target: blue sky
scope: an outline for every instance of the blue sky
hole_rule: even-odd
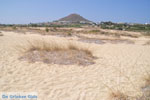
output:
[[[0,23],[6,24],[23,24],[32,22],[33,23],[40,22],[44,22],[56,20],[60,18],[68,15],[72,13],[76,13],[90,20],[95,22],[104,21],[123,22],[143,23],[147,23],[146,22],[150,23],[150,0],[0,0]]]

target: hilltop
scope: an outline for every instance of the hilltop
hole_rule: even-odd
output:
[[[91,24],[94,22],[87,20],[89,19],[87,19],[83,17],[78,14],[71,14],[67,16],[53,22],[56,22],[64,24],[70,24],[74,23],[83,24]]]
[[[77,22],[82,22],[80,21],[87,22],[92,22],[88,20],[78,14],[71,14],[67,16],[58,20],[59,21],[64,21]]]

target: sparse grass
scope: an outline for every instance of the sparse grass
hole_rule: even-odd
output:
[[[143,45],[150,45],[150,41],[148,41]]]
[[[34,40],[30,41],[32,40],[27,40],[27,47],[22,47],[23,51],[27,51],[25,52],[37,50],[40,51],[52,51],[65,50],[66,48],[60,45],[58,45],[58,44],[51,41],[50,40],[50,44],[48,41],[40,40]]]
[[[150,36],[150,31],[146,32],[141,33],[145,36]]]
[[[49,31],[55,32],[59,31],[57,29],[57,27],[53,27],[49,29],[51,30]]]
[[[143,78],[145,82],[145,84],[141,89],[141,90],[143,94],[140,98],[136,99],[139,100],[150,100],[150,75],[148,73],[146,77],[145,75],[144,78]]]
[[[68,31],[68,36],[72,36],[73,35],[69,32]]]
[[[148,75],[144,77],[144,79],[146,83],[146,85],[150,85],[150,75]]]
[[[0,36],[5,36],[1,33],[0,31]]]
[[[52,41],[49,43],[48,41],[40,40],[36,40],[32,41],[28,40],[28,48],[25,49],[29,49],[27,51],[37,50],[41,51],[45,50],[46,51],[51,51],[66,50],[82,50],[86,52],[87,52],[87,53],[92,55],[91,51],[89,50],[87,49],[89,48],[83,48],[79,47],[75,44],[71,42],[68,42],[67,45],[63,45],[56,43]]]
[[[73,50],[83,51],[87,54],[92,57],[93,55],[91,51],[87,48],[81,48],[74,44],[70,43],[68,45],[68,49]]]
[[[123,93],[119,91],[114,92],[110,93],[110,100],[129,100],[128,97],[128,96]]]
[[[18,59],[23,60],[31,62],[42,62],[50,64],[52,63],[57,64],[64,65],[68,65],[75,64],[87,66],[88,65],[94,64],[94,62],[93,60],[97,58],[93,56],[91,51],[87,48],[80,47],[77,45],[71,42],[69,42],[65,44],[61,44],[50,41],[52,42],[50,42],[42,40],[37,40],[35,41],[28,41],[28,45],[21,48],[24,52],[23,56]]]
[[[12,29],[15,30],[18,28],[16,26],[12,26]]]

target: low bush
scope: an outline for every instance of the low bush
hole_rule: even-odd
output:
[[[49,32],[49,29],[47,28],[44,30],[47,32]]]

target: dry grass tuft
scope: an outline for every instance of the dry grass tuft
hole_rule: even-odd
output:
[[[33,42],[28,41],[29,43],[29,49],[28,47],[29,51],[37,50],[40,51],[57,51],[62,49],[66,49],[64,48],[63,48],[57,45],[58,44],[49,43],[45,41],[39,41],[37,40]]]
[[[87,66],[88,65],[94,64],[94,62],[93,60],[97,58],[93,56],[91,51],[87,48],[84,48],[77,45],[71,42],[70,42],[63,44],[56,43],[52,41],[47,42],[49,41],[39,40],[35,40],[37,41],[28,41],[28,45],[20,48],[24,51],[24,52],[23,56],[18,59],[23,60],[31,62],[42,62],[50,64],[70,65],[75,64]]]
[[[150,41],[148,41],[143,45],[150,45]]]
[[[119,91],[115,91],[117,92],[112,92],[110,95],[110,100],[129,100],[127,95],[126,95],[123,93]]]
[[[148,73],[147,76],[144,77],[145,84],[141,89],[141,90],[143,94],[140,98],[136,99],[139,100],[150,100],[150,75]]]
[[[91,51],[87,48],[81,48],[74,44],[70,43],[69,42],[68,49],[73,50],[84,51],[84,52],[92,57],[93,55]]]
[[[144,82],[145,80],[146,85],[150,85],[150,75],[148,75],[144,77]]]
[[[5,36],[1,33],[0,31],[0,36]]]

